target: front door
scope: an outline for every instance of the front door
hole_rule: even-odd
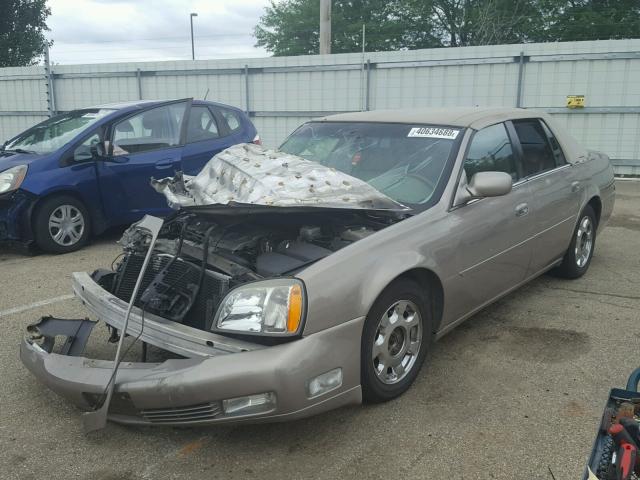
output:
[[[190,106],[191,101],[176,101],[149,108],[126,118],[116,121],[111,128],[109,156],[98,162],[98,178],[105,212],[111,223],[130,223],[138,220],[145,214],[164,216],[170,211],[164,196],[156,192],[150,185],[151,178],[159,179],[173,176],[177,170],[181,170],[181,159],[184,140],[184,120]]]
[[[478,199],[463,205],[454,206],[450,214],[455,224],[463,226],[456,231],[456,253],[455,260],[459,280],[448,294],[454,300],[451,318],[456,319],[487,304],[497,297],[523,282],[526,277],[532,253],[532,196],[527,182],[521,181],[521,167],[504,124],[500,123],[480,130],[472,137],[465,162],[461,182],[468,182],[475,173],[482,171],[502,171],[510,174],[515,182],[511,192],[503,196]]]

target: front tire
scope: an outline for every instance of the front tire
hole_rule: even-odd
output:
[[[35,241],[39,248],[48,253],[62,254],[72,252],[83,248],[88,242],[90,235],[90,223],[87,209],[81,202],[72,196],[62,195],[47,199],[38,207],[34,217],[34,225]]]
[[[387,401],[397,397],[406,391],[417,377],[433,338],[432,318],[429,300],[420,286],[409,279],[398,279],[388,286],[376,301],[366,318],[363,331],[361,347],[361,382],[364,402],[377,403]]]
[[[568,249],[565,254],[560,266],[553,270],[553,273],[560,277],[570,279],[575,279],[580,277],[585,274],[589,267],[594,252],[596,240],[597,221],[595,213],[591,206],[587,205],[580,214],[579,219],[573,234],[571,242]]]

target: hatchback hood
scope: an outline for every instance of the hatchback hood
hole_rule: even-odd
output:
[[[184,176],[179,172],[175,177],[158,180],[152,179],[152,186],[166,197],[169,205],[173,208],[213,205],[248,204],[281,207],[313,207],[405,211],[411,210],[386,196],[365,182],[344,173],[297,156],[251,144],[240,144],[229,148],[213,157],[197,176]]]
[[[4,151],[0,151],[0,172],[12,167],[19,165],[28,165],[35,161],[46,157],[44,155],[32,154],[27,154],[15,153]]]

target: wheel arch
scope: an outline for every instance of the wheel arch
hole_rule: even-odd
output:
[[[594,211],[596,215],[596,226],[599,225],[602,212],[602,203],[600,198],[599,195],[593,195],[589,200],[586,205],[591,206]]]

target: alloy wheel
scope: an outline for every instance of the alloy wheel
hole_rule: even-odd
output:
[[[586,216],[582,218],[576,233],[575,254],[576,263],[578,267],[583,268],[587,263],[590,257],[593,245],[593,224],[590,217]]]
[[[422,333],[423,323],[417,306],[409,300],[399,300],[390,306],[379,320],[372,350],[372,360],[375,374],[382,383],[390,385],[398,383],[411,371],[415,364],[419,353],[422,340]]]

